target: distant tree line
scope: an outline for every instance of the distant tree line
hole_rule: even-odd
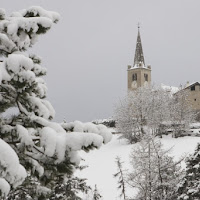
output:
[[[115,128],[116,126],[116,121],[113,119],[111,118],[107,118],[109,119],[105,119],[101,120],[102,119],[96,120],[94,120],[91,122],[97,125],[98,124],[102,124],[106,126],[111,128]]]

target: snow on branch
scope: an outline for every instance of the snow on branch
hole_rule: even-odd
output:
[[[9,54],[13,52],[13,50],[17,50],[22,51],[27,49],[27,48],[32,46],[37,40],[37,35],[46,33],[51,27],[53,23],[57,23],[59,21],[60,17],[58,13],[50,11],[46,11],[46,10],[38,6],[34,6],[27,9],[21,10],[22,11],[12,13],[10,17],[6,17],[4,12],[1,9],[0,14],[0,32],[6,34],[8,38],[0,36],[0,41],[3,41],[4,47],[5,48],[1,48],[5,51],[5,54]]]
[[[20,165],[18,156],[17,155],[13,149],[5,142],[1,139],[0,140],[0,145],[1,149],[0,154],[0,167],[1,171],[0,176],[0,188],[1,192],[3,189],[3,193],[7,194],[9,192],[9,188],[8,184],[14,186],[12,187],[16,187],[22,183],[26,177],[27,176],[26,171],[22,165]]]
[[[101,124],[97,125],[94,124],[90,122],[84,123],[83,123],[79,121],[75,121],[75,122],[66,123],[62,123],[61,125],[66,131],[83,132],[88,132],[97,134],[103,137],[103,141],[105,144],[109,142],[112,138],[112,136],[111,132],[106,126]]]
[[[10,186],[8,182],[3,178],[0,178],[0,191],[3,197],[5,198],[8,194],[10,190]]]
[[[57,13],[52,11],[48,11],[39,6],[33,6],[27,9],[24,9],[18,12],[24,17],[45,17],[50,19],[55,23],[59,21],[60,19],[60,15]]]

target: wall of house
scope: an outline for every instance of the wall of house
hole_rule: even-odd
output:
[[[196,84],[198,85],[195,85],[195,90],[191,90],[191,87],[190,87],[185,90],[188,92],[188,99],[190,103],[190,104],[194,110],[200,110],[200,85]]]

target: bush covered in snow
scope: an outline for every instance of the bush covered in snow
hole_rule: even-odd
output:
[[[88,151],[94,148],[99,148],[104,143],[111,141],[111,133],[102,125],[96,126],[90,123],[83,124],[79,122],[60,124],[50,121],[54,118],[55,112],[51,104],[46,100],[47,88],[42,76],[46,75],[47,69],[41,66],[41,60],[38,56],[29,54],[27,50],[35,44],[39,35],[44,34],[58,21],[60,17],[57,13],[45,10],[40,7],[35,6],[11,14],[10,16],[6,16],[5,11],[0,9],[0,54],[1,58],[0,67],[0,110],[1,114],[0,123],[0,144],[1,148],[0,155],[0,193],[2,198],[5,198],[11,189],[11,195],[8,199],[37,199],[40,197],[44,199],[46,195],[57,188],[59,183],[64,183],[66,175],[71,176],[79,164],[81,159],[77,151],[83,150]],[[4,115],[11,107],[19,110],[15,115],[5,118]],[[20,190],[20,186],[23,182],[23,190]]]

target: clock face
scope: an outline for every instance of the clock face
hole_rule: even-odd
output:
[[[135,81],[133,81],[131,85],[132,88],[137,88],[137,82]]]

